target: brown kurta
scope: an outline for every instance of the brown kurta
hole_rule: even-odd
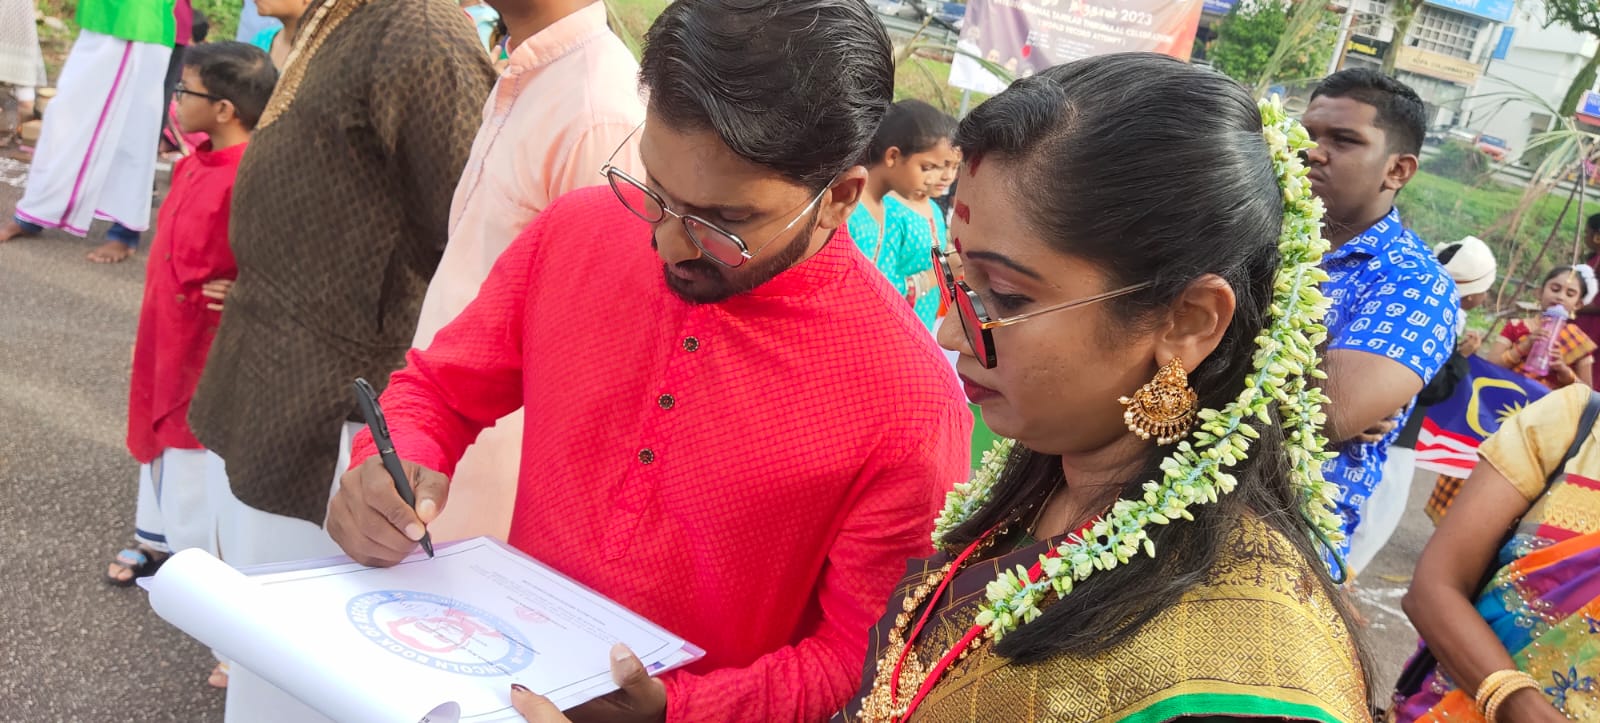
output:
[[[292,102],[256,132],[238,173],[232,208],[231,241],[240,271],[192,405],[190,422],[199,440],[224,459],[234,494],[252,508],[322,524],[338,454],[339,424],[360,419],[350,383],[363,376],[381,389],[410,346],[423,295],[445,245],[450,202],[495,75],[468,19],[448,0],[373,0],[333,25],[308,61]],[[344,0],[324,0],[309,8],[308,19],[325,4]]]

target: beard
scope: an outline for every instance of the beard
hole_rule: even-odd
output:
[[[737,268],[729,268],[703,257],[675,264],[663,264],[664,279],[669,289],[685,301],[696,304],[714,304],[753,290],[796,264],[804,255],[810,244],[816,221],[815,214],[809,222],[802,224],[802,229],[767,257],[748,260],[745,264]]]

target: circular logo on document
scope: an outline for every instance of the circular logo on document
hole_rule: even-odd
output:
[[[462,675],[496,676],[514,673],[530,666],[537,652],[508,625],[489,613],[451,598],[423,592],[396,590],[367,592],[351,599],[346,610],[349,619],[361,635],[392,654],[435,669]]]

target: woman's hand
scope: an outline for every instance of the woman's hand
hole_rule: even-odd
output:
[[[624,645],[619,643],[611,649],[611,675],[619,690],[575,707],[570,718],[555,707],[549,700],[518,685],[512,685],[512,706],[531,723],[656,723],[665,720],[666,702],[665,686],[662,682],[650,676],[640,660]]]
[[[1492,463],[1480,462],[1466,481],[1417,562],[1412,585],[1402,600],[1403,609],[1442,666],[1463,691],[1474,691],[1491,672],[1517,668],[1510,654],[1474,606],[1480,578],[1495,562],[1502,531],[1509,529],[1531,507],[1527,499]],[[1502,716],[1501,720],[1515,721],[1544,719]],[[1499,434],[1514,433],[1515,427],[1505,427]]]
[[[936,272],[932,269],[928,269],[907,278],[907,300],[914,305],[923,296],[933,291],[935,287]]]
[[[1497,711],[1496,720],[1520,723],[1563,723],[1571,720],[1557,709],[1536,689],[1522,689],[1510,695]]]
[[[570,719],[565,716],[549,699],[534,693],[525,687],[518,684],[512,684],[511,700],[514,709],[530,723],[571,723]]]

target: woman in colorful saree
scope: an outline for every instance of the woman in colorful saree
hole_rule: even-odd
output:
[[[862,688],[836,721],[1159,721],[1186,719],[1368,720],[1371,708],[1352,628],[1313,541],[1338,528],[1320,472],[1323,395],[1309,382],[1322,336],[1320,205],[1312,201],[1298,153],[1309,145],[1303,129],[1220,74],[1152,54],[1118,54],[1078,61],[1023,79],[973,111],[958,130],[964,161],[950,241],[966,268],[961,282],[939,269],[953,315],[938,330],[940,344],[960,354],[958,368],[968,394],[1003,441],[973,479],[952,492],[933,537],[941,553],[912,563],[870,640]]]
[[[1402,604],[1440,666],[1415,691],[1403,689],[1394,714],[1398,721],[1600,721],[1600,511],[1600,447],[1591,428],[1577,439],[1591,390],[1578,383],[1549,394],[1513,416],[1478,449],[1483,460],[1468,479],[1420,557],[1412,586]],[[1485,586],[1484,572],[1495,570]],[[1513,529],[1507,540],[1500,532]]]

